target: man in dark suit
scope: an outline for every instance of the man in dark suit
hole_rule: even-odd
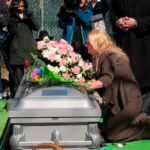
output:
[[[111,17],[116,33],[116,41],[127,54],[129,56],[132,69],[138,82],[139,82],[143,94],[149,91],[150,91],[150,0],[120,0],[112,0],[112,6]]]

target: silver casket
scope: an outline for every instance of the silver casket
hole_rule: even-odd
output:
[[[98,103],[90,96],[86,92],[82,92],[73,87],[57,86],[46,87],[36,89],[31,91],[26,95],[20,98],[16,98],[11,101],[9,108],[9,115],[10,121],[12,128],[12,134],[10,137],[10,145],[12,150],[32,150],[33,147],[41,143],[54,143],[60,146],[66,150],[89,150],[87,149],[100,150],[101,137],[99,133],[98,126],[101,114],[101,111]],[[43,150],[50,150],[50,147],[44,147]],[[42,148],[39,149],[42,150]]]

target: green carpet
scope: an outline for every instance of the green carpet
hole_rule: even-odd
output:
[[[8,120],[8,113],[5,108],[6,104],[6,101],[0,101],[0,141],[4,132],[4,130]]]
[[[136,141],[128,142],[124,143],[123,147],[119,147],[119,143],[109,143],[106,145],[112,148],[112,150],[150,150],[150,140],[138,140],[140,141]]]

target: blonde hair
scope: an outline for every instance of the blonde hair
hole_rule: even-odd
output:
[[[90,33],[89,33],[87,38],[89,43],[93,48],[94,51],[96,52],[93,60],[95,61],[94,64],[95,62],[96,72],[100,69],[98,69],[99,65],[98,63],[99,63],[100,56],[104,53],[112,52],[117,54],[118,56],[123,58],[127,60],[128,61],[129,61],[128,57],[122,50],[122,49],[117,46],[116,45],[111,39],[107,33],[105,31],[97,29],[92,30]]]

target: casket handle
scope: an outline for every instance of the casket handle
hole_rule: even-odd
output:
[[[51,143],[43,143],[39,144],[32,149],[33,150],[38,150],[36,149],[42,146],[49,146],[55,148],[59,150],[65,150],[63,148],[55,144]]]

